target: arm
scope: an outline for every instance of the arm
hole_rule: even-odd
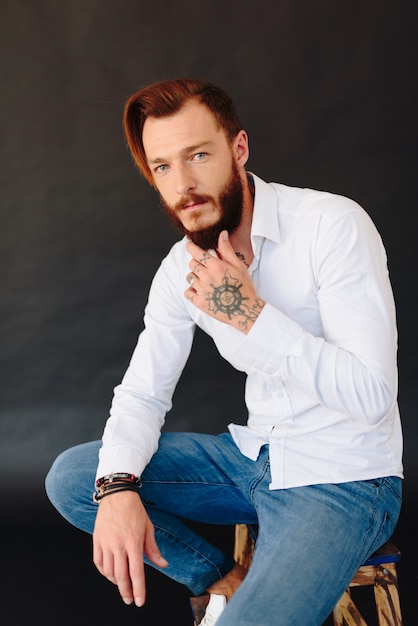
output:
[[[96,479],[117,472],[140,475],[157,448],[161,427],[164,422],[165,413],[169,410],[173,391],[189,354],[193,338],[194,325],[185,311],[182,293],[177,298],[178,284],[175,263],[163,263],[153,281],[145,314],[145,330],[141,333],[130,363],[121,383],[115,390],[110,417],[106,423]],[[137,493],[124,491],[107,495],[99,502],[93,537],[93,560],[100,572],[117,586],[125,603],[141,606],[145,600],[144,553],[157,567],[165,567],[167,563],[160,553],[154,538],[154,528]]]
[[[185,281],[178,266],[178,259],[165,258],[152,283],[144,318],[145,329],[141,332],[130,362],[120,385],[115,388],[109,417],[104,430],[96,478],[116,472],[126,472],[136,475],[140,475],[157,449],[161,429],[164,423],[166,413],[171,409],[173,393],[190,353],[193,340],[195,326],[186,309],[180,285]]]
[[[317,231],[298,234],[299,245],[306,251],[303,263],[304,279],[312,273],[312,309],[296,310],[290,296],[276,293],[274,306],[268,302],[263,306],[241,342],[235,342],[236,346],[234,356],[248,373],[280,377],[290,389],[295,389],[309,397],[310,401],[368,423],[376,423],[387,413],[396,401],[397,386],[396,361],[397,337],[394,304],[386,266],[386,256],[379,236],[368,215],[356,205],[354,210],[345,211],[342,215],[323,218]],[[209,310],[214,285],[222,285],[222,279],[213,272],[211,278],[195,279],[186,295],[193,303],[213,317],[233,326],[237,319]],[[257,302],[259,298],[249,284],[249,279],[239,278],[241,297],[249,297],[248,302]],[[286,275],[280,274],[280,281],[295,280],[287,257]],[[270,268],[272,284],[283,267]],[[189,252],[198,259],[195,249],[190,247]],[[208,266],[214,267],[217,262],[215,258]],[[294,283],[288,293],[295,290]],[[198,293],[198,298],[193,292],[194,287]],[[227,253],[221,253],[224,261]]]
[[[245,352],[251,351],[255,356],[253,367],[261,367],[264,372],[276,373],[319,405],[368,424],[377,424],[395,406],[397,394],[397,336],[394,301],[388,275],[385,252],[380,238],[372,222],[364,211],[357,209],[336,219],[322,220],[312,251],[319,319],[322,329],[316,334],[309,332],[278,309],[269,306],[259,320],[260,324],[251,338],[255,345],[242,346]],[[282,330],[280,341],[266,344],[265,337],[261,338],[260,325],[268,335],[274,328]],[[262,363],[259,357],[261,348],[257,349],[260,341],[265,352]]]

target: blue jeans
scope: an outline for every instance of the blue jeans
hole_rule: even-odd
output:
[[[217,436],[182,433],[166,433],[161,436],[159,448],[142,475],[141,498],[154,525],[159,548],[170,565],[162,572],[188,587],[195,596],[204,593],[207,587],[226,574],[234,565],[233,559],[200,537],[184,523],[182,519],[222,525],[241,523],[258,524],[259,530],[253,561],[247,576],[218,621],[216,626],[301,626],[320,626],[330,613],[359,566],[391,536],[399,516],[401,501],[401,479],[393,477],[337,484],[323,484],[279,490],[269,490],[270,474],[268,447],[264,445],[256,462],[242,455],[228,433]],[[60,455],[47,476],[46,487],[49,498],[63,516],[80,529],[92,534],[97,507],[92,498],[98,451],[102,442],[96,441],[71,448]]]

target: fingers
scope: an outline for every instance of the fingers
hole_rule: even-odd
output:
[[[114,565],[114,575],[115,581],[122,599],[124,603],[130,605],[133,601],[139,607],[144,605],[146,594],[144,569],[142,559],[132,559],[129,561],[127,554],[121,554],[116,557]]]
[[[93,537],[93,560],[100,573],[117,586],[123,601],[127,604],[134,602],[138,606],[143,606],[146,596],[146,587],[144,567],[144,553],[155,566],[163,568],[168,565],[167,561],[162,557],[154,538],[154,528],[141,503],[140,499],[136,496],[132,500],[132,492],[119,494],[115,494],[101,502],[98,509]]]
[[[136,606],[140,607],[144,605],[146,597],[146,589],[144,565],[142,557],[136,558],[131,555],[131,559],[129,561],[127,556],[124,562],[119,563],[121,567],[120,571],[116,571],[117,584],[121,597],[126,604],[130,604],[134,602]]]
[[[190,284],[191,288],[196,279],[196,275],[193,273],[191,273],[187,275],[186,278],[187,282]]]
[[[218,240],[218,246],[217,250],[218,254],[225,260],[233,265],[237,264],[237,259],[236,254],[230,243],[228,232],[225,230],[220,233]]]
[[[125,552],[104,551],[94,545],[93,556],[93,560],[100,573],[111,582],[116,585],[123,600],[128,605],[132,604],[134,597],[133,584],[132,586],[127,556]],[[141,583],[141,575],[136,572],[136,595],[139,602],[139,607],[143,605],[145,595]]]
[[[218,240],[217,257],[204,250],[191,241],[187,243],[187,249],[192,257],[189,263],[190,272],[185,276],[189,286],[185,293],[186,298],[194,302],[195,295],[204,295],[208,289],[213,288],[213,284],[222,280],[229,265],[242,273],[242,263],[236,255],[229,241],[228,232],[225,230],[220,233]]]
[[[100,573],[118,587],[119,592],[124,603],[129,605],[133,602],[139,607],[144,605],[146,594],[146,590],[144,566],[142,553],[135,551],[130,551],[130,558],[124,550],[103,552],[95,548],[94,553],[94,562]],[[167,566],[167,562],[162,558],[157,547],[158,555],[153,562],[163,567]]]
[[[146,593],[146,586],[144,566],[142,551],[135,553],[135,550],[129,551],[130,557],[122,555],[115,564],[115,577],[119,592],[123,600],[127,604],[134,602],[136,606],[141,607],[145,603]],[[163,568],[168,567],[168,562],[163,558],[155,541],[153,526],[149,525],[144,540],[144,552],[150,561],[158,567]]]
[[[240,263],[229,239],[228,231],[225,230],[220,233],[218,240],[218,246],[216,250],[217,256],[215,256],[204,250],[191,241],[188,242],[186,247],[192,258],[189,264],[189,266],[192,272],[197,275],[206,269],[210,269],[212,261],[217,261],[222,260],[235,267],[240,267]]]
[[[194,261],[194,267],[197,271],[201,267],[206,267],[210,260],[217,258],[201,248],[194,243],[189,241],[186,246],[188,251],[191,255],[193,257],[192,261]]]
[[[109,543],[100,539],[100,534],[93,542],[93,560],[100,573],[118,587],[119,592],[124,603],[129,605],[133,603],[140,608],[145,603],[146,593],[146,586],[143,555],[145,553],[149,560],[158,567],[163,568],[167,567],[168,563],[162,556],[155,540],[153,524],[148,520],[144,524],[145,528],[127,536],[124,540],[120,538]]]

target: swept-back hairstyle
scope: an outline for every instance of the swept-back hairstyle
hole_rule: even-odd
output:
[[[124,130],[128,145],[136,165],[142,174],[150,184],[154,185],[151,172],[148,165],[143,145],[142,136],[143,127],[146,119],[150,116],[155,118],[168,116],[178,112],[188,100],[195,98],[211,111],[219,127],[225,131],[227,138],[231,142],[242,128],[233,101],[226,92],[212,83],[200,80],[187,78],[181,78],[174,80],[167,80],[155,83],[136,92],[126,101],[123,117]]]

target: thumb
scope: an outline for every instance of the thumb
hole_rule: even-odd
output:
[[[223,230],[220,234],[218,240],[218,246],[217,250],[220,257],[221,258],[232,265],[236,264],[237,257],[235,252],[231,244],[229,239],[229,235],[227,230]]]
[[[144,548],[145,553],[151,562],[155,565],[159,567],[164,568],[168,566],[168,563],[161,554],[156,542],[153,530],[145,535]]]

